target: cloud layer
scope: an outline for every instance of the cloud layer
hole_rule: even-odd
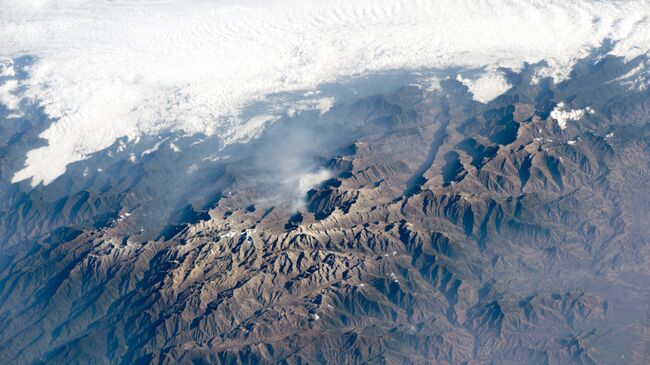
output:
[[[256,129],[245,126],[249,118],[239,118],[242,108],[273,93],[315,90],[320,84],[376,72],[401,69],[443,68],[453,66],[487,69],[488,75],[466,84],[476,86],[476,99],[490,99],[496,94],[491,85],[503,91],[505,81],[496,73],[497,67],[520,68],[524,62],[548,61],[547,74],[561,80],[570,71],[573,64],[609,39],[616,42],[611,54],[629,57],[647,53],[650,45],[650,1],[473,1],[364,0],[352,1],[266,0],[219,1],[125,0],[0,0],[0,102],[16,110],[23,99],[38,103],[55,122],[41,135],[49,145],[29,151],[25,168],[15,173],[14,182],[32,178],[32,184],[47,183],[64,173],[67,165],[111,145],[116,139],[169,130],[211,134],[228,141],[253,137]],[[13,61],[26,54],[34,58],[22,79],[15,75]]]

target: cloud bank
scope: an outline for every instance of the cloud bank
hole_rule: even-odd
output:
[[[417,70],[455,66],[488,69],[490,74],[468,82],[478,100],[489,100],[508,86],[496,72],[499,67],[520,68],[524,62],[548,61],[547,75],[562,80],[577,61],[608,40],[615,42],[611,54],[631,58],[648,52],[650,45],[650,1],[557,1],[463,0],[457,1],[379,0],[344,1],[276,0],[209,1],[197,0],[0,0],[0,102],[15,110],[25,100],[38,104],[54,122],[42,134],[48,145],[28,151],[26,166],[14,175],[13,182],[32,178],[32,184],[48,183],[65,172],[66,166],[110,145],[119,137],[133,138],[166,130],[212,134],[226,143],[253,137],[262,124],[259,119],[241,118],[242,108],[275,93],[316,90],[320,84],[377,72],[401,69]],[[34,61],[20,70],[26,76],[19,78],[14,70],[17,58],[29,55]],[[257,123],[252,129],[247,123]]]

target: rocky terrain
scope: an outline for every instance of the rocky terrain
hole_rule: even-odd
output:
[[[453,78],[442,80],[439,90],[429,91],[413,86],[335,106],[323,116],[290,117],[268,127],[254,143],[224,151],[233,157],[206,165],[193,180],[176,181],[174,172],[154,167],[158,164],[189,164],[163,146],[139,165],[116,160],[109,176],[97,175],[83,182],[64,176],[50,187],[26,191],[5,202],[1,225],[5,241],[0,259],[0,358],[2,364],[44,363],[69,364],[315,364],[319,363],[438,364],[646,364],[650,356],[650,92],[610,82],[632,70],[641,59],[625,63],[609,56],[593,66],[578,66],[569,80],[556,86],[546,79],[531,85],[535,67],[511,75],[512,90],[486,105],[473,101],[466,87]],[[328,177],[297,202],[275,174],[290,165],[296,156],[298,165],[329,172]],[[257,173],[263,165],[271,169],[267,175]],[[580,112],[564,119],[569,110]],[[191,192],[178,190],[191,185]]]

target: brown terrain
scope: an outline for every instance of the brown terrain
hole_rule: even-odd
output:
[[[96,228],[69,226],[7,251],[0,265],[0,362],[4,364],[34,363],[81,364],[320,364],[487,364],[648,363],[650,359],[650,132],[650,96],[596,97],[612,90],[600,86],[589,89],[591,96],[575,91],[581,75],[562,89],[514,90],[487,106],[472,102],[464,88],[451,79],[441,92],[427,93],[413,86],[335,107],[324,117],[343,131],[331,149],[314,160],[334,176],[308,192],[298,214],[291,204],[265,199],[269,191],[253,175],[261,155],[253,153],[225,165],[217,184],[221,194],[208,209],[190,208],[192,217],[156,239],[137,233],[137,212]],[[562,99],[575,108],[592,106],[595,111],[561,129],[548,113]]]

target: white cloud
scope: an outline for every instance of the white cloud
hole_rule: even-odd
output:
[[[335,101],[334,98],[322,98],[318,100],[318,109],[320,113],[320,115],[322,115],[328,112],[333,106]]]
[[[647,62],[641,62],[640,64],[626,74],[615,79],[612,81],[617,81],[630,90],[645,91],[650,83],[650,69],[646,63]]]
[[[317,171],[304,174],[298,177],[297,182],[297,193],[301,198],[305,196],[309,190],[310,190],[326,180],[332,177],[332,173],[328,170],[322,169]]]
[[[15,76],[15,71],[12,63],[10,61],[8,62],[0,62],[0,77],[10,77]]]
[[[572,109],[568,108],[564,102],[559,102],[555,107],[550,113],[550,117],[556,121],[561,129],[567,129],[567,121],[578,121],[584,117],[585,113],[594,114],[596,113],[592,108],[588,107],[581,109]]]
[[[415,85],[418,87],[430,92],[435,92],[440,91],[442,90],[441,79],[435,76],[431,76],[433,77],[426,78],[420,81],[422,85]]]
[[[483,103],[487,103],[491,101],[508,90],[511,86],[505,79],[502,73],[489,71],[481,74],[477,77],[472,79],[468,79],[464,78],[460,75],[457,76],[457,80],[466,85],[471,93],[472,93],[475,100]]]
[[[298,101],[286,109],[286,112],[289,117],[293,117],[299,112],[310,110],[318,110],[321,116],[329,111],[333,107],[335,100],[333,97],[322,97],[324,98],[313,99],[307,98],[303,100]],[[306,97],[312,97],[314,93],[313,92],[309,92],[304,95]]]
[[[0,103],[5,106],[9,110],[15,110],[19,108],[20,98],[16,96],[18,85],[18,80],[8,80],[1,84],[0,85]]]
[[[299,210],[304,208],[306,195],[309,191],[333,176],[332,172],[326,169],[321,169],[311,172],[307,172],[291,177],[284,182],[290,197],[293,199],[292,205],[292,209]]]
[[[229,129],[230,130],[223,131],[222,136],[229,141],[235,142],[236,141],[244,141],[259,136],[265,125],[269,122],[279,119],[279,117],[271,115],[257,115],[240,124]]]
[[[224,138],[243,136],[234,129],[251,129],[239,116],[241,108],[274,93],[316,89],[320,83],[391,69],[441,68],[451,66],[494,69],[499,66],[517,68],[524,62],[548,61],[548,74],[558,78],[565,77],[575,62],[608,39],[617,42],[612,54],[630,57],[648,52],[650,41],[650,7],[648,1],[554,1],[462,0],[458,1],[390,0],[326,1],[296,0],[188,1],[161,0],[0,0],[0,59],[14,59],[25,54],[35,57],[26,77],[8,95],[35,100],[55,122],[41,135],[49,145],[29,151],[25,168],[14,175],[13,182],[32,178],[32,184],[48,183],[63,173],[67,165],[111,145],[119,137],[134,139],[143,134],[153,134],[163,130],[183,130],[188,133],[201,132]],[[505,81],[495,74],[474,79],[471,89],[477,99],[488,100],[506,87]],[[6,97],[11,106],[18,102]]]

